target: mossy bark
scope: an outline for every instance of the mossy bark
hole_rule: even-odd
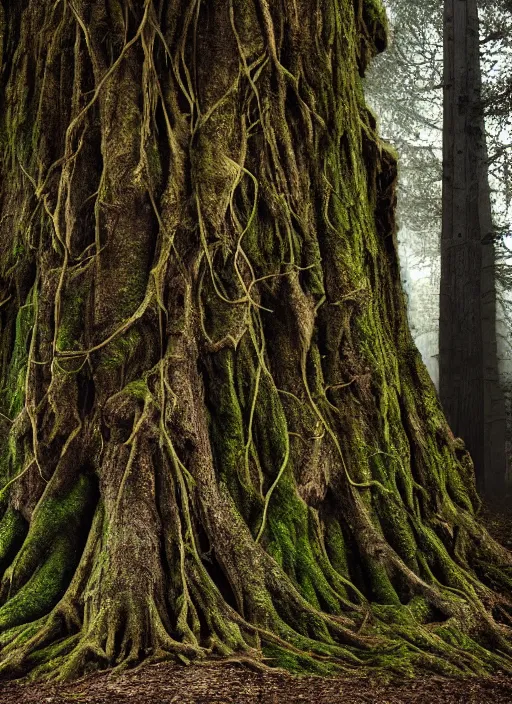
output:
[[[4,675],[71,677],[93,667],[123,666],[147,658],[205,659],[220,656],[320,672],[369,666],[408,673],[425,666],[443,672],[469,673],[511,668],[512,559],[479,525],[472,463],[461,442],[453,437],[408,329],[398,267],[393,214],[396,161],[365,105],[360,79],[370,58],[385,46],[385,17],[375,0],[232,0],[228,2],[103,0],[2,3],[0,238],[1,402],[0,667]]]

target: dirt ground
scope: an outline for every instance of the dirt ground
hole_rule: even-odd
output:
[[[451,680],[435,676],[421,676],[411,680],[404,679],[386,684],[367,677],[322,679],[311,677],[296,677],[280,672],[256,672],[238,664],[221,664],[181,666],[161,663],[154,665],[146,665],[117,676],[99,673],[72,683],[60,684],[35,684],[0,683],[0,704],[299,704],[303,702],[309,704],[512,704],[512,677],[501,676],[488,679]],[[512,550],[512,517],[510,510],[492,511],[486,509],[484,519],[491,533],[508,548]]]
[[[433,676],[386,684],[366,679],[339,679],[299,678],[281,673],[258,673],[238,665],[202,666],[181,667],[165,664],[146,666],[116,677],[98,674],[70,684],[58,685],[37,685],[22,686],[11,684],[0,686],[0,704],[301,704],[428,704],[512,704],[512,678],[477,679],[456,681]]]

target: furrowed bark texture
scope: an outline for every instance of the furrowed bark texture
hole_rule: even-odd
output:
[[[3,2],[2,23],[0,238],[1,389],[0,668],[4,676],[72,677],[89,668],[115,666],[172,656],[184,661],[231,656],[254,663],[320,672],[369,666],[410,673],[423,666],[449,673],[510,669],[511,557],[478,525],[472,462],[462,443],[451,434],[408,329],[398,269],[393,215],[396,162],[365,105],[360,79],[370,58],[385,46],[385,19],[378,3],[355,0],[106,1]]]

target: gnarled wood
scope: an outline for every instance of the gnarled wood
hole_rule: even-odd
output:
[[[174,656],[183,661],[232,654],[260,663],[321,672],[367,664],[408,672],[422,666],[458,673],[510,667],[511,556],[490,539],[475,518],[476,498],[471,459],[447,427],[434,390],[409,333],[398,271],[393,214],[396,162],[364,104],[361,81],[368,60],[385,45],[385,19],[374,0],[145,1],[27,0],[6,4],[1,89],[1,435],[2,519],[0,524],[2,673],[69,677],[88,669]]]

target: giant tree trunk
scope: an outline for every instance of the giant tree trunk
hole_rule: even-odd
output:
[[[421,665],[452,673],[511,667],[511,558],[477,523],[472,460],[450,431],[408,329],[398,269],[393,217],[396,165],[364,103],[360,78],[370,57],[386,43],[382,10],[373,0],[233,0],[59,1],[4,3],[1,132],[1,454],[2,488],[0,623],[3,673],[70,676],[87,669],[173,655],[184,660],[230,654],[292,668],[332,669],[370,664],[410,672]]]
[[[443,192],[443,227],[441,247],[440,348],[439,355],[440,377],[439,386],[442,405],[453,431],[464,439],[474,461],[479,489],[489,497],[495,498],[504,491],[506,472],[505,446],[506,436],[505,398],[499,382],[496,325],[495,249],[492,235],[493,229],[487,167],[487,150],[481,96],[481,80],[477,0],[446,0],[445,5]]]

